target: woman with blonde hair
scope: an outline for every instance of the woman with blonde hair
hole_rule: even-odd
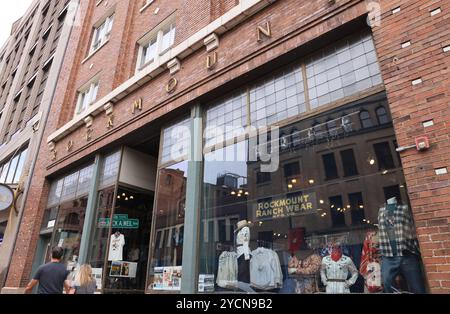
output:
[[[76,273],[74,282],[73,283],[71,289],[69,293],[72,294],[94,294],[96,290],[96,282],[92,275],[92,269],[90,265],[85,264],[80,267],[78,272]]]

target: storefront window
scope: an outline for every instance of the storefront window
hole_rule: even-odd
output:
[[[280,149],[280,165],[277,171],[264,175],[260,171],[262,161],[242,160],[227,161],[217,157],[234,150],[240,156],[239,147],[248,151],[249,142],[239,143],[212,151],[206,155],[204,164],[203,207],[201,213],[201,245],[199,261],[200,278],[210,278],[208,286],[200,282],[203,292],[221,291],[295,293],[363,293],[380,292],[386,284],[388,292],[403,289],[412,292],[425,292],[421,271],[420,254],[405,187],[402,169],[395,166],[390,145],[378,145],[379,140],[393,142],[395,138],[394,131],[390,123],[379,123],[369,133],[360,126],[358,119],[360,110],[375,111],[377,102],[387,103],[383,93],[330,110],[310,119],[304,119],[283,127],[280,131],[288,135],[291,129],[306,130],[316,123],[326,123],[329,118],[347,116],[337,127],[337,136],[315,139],[311,142],[301,138],[302,145],[294,149]],[[408,259],[413,267],[410,272],[395,271],[395,258]],[[388,213],[393,213],[393,223],[401,232],[391,234]],[[392,253],[390,241],[385,238],[392,239],[396,251]],[[382,276],[381,272],[388,274],[390,269],[394,275]],[[267,186],[261,182],[271,182]]]
[[[189,119],[168,127],[163,130],[162,156],[161,156],[156,185],[156,196],[153,223],[147,290],[155,292],[160,291],[179,291],[181,287],[182,264],[186,190],[188,167],[187,156],[189,145],[189,137],[185,137],[189,130]],[[164,162],[163,166],[160,162]]]
[[[66,263],[69,270],[73,270],[76,266],[78,261],[80,245],[84,224],[86,208],[88,200],[88,192],[92,177],[93,165],[88,165],[66,176],[56,180],[51,185],[48,199],[47,212],[52,219],[47,221],[47,225],[42,227],[48,229],[53,228],[52,246],[61,246],[64,250],[63,262]]]
[[[64,250],[63,262],[67,264],[69,269],[75,267],[78,260],[81,237],[83,229],[87,200],[87,196],[62,203],[59,207],[59,212],[57,222],[55,226],[55,231],[52,246],[61,246]]]

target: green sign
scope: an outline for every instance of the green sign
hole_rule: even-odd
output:
[[[129,218],[127,214],[118,214],[113,216],[113,221],[112,228],[115,229],[138,229],[139,227],[139,219],[129,219]],[[100,218],[98,222],[98,227],[101,228],[109,228],[111,224],[110,219],[111,218]]]

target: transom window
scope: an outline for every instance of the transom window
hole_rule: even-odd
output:
[[[140,55],[138,64],[140,68],[146,65],[154,62],[172,47],[175,41],[175,37],[176,27],[174,21],[149,34],[149,36],[141,42]]]

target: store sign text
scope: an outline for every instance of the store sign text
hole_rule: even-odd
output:
[[[279,199],[274,200],[265,202],[260,202],[257,204],[256,217],[255,215],[256,220],[262,220],[271,219],[282,218],[299,215],[308,212],[312,212],[316,207],[316,200],[315,193],[311,193],[292,197]]]

